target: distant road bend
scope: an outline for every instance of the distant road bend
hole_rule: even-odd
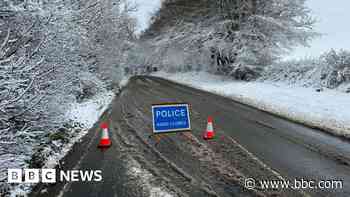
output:
[[[111,148],[103,152],[97,149],[100,133],[97,124],[80,143],[75,145],[72,150],[64,159],[61,168],[66,169],[102,169],[103,182],[85,183],[80,182],[60,183],[50,186],[40,185],[32,192],[31,196],[91,197],[119,197],[164,196],[164,192],[176,196],[200,197],[211,196],[233,197],[238,196],[350,196],[350,146],[349,142],[327,134],[323,132],[300,125],[223,97],[155,77],[141,76],[131,78],[129,83],[115,100],[111,107],[103,116],[100,121],[110,121],[110,133],[113,144]],[[191,104],[191,113],[192,133],[176,134],[170,134],[162,137],[159,144],[155,145],[155,139],[149,137],[152,130],[151,104],[165,102],[185,102]],[[254,178],[258,180],[298,179],[311,180],[343,180],[343,189],[328,190],[312,189],[302,191],[298,190],[263,190],[258,188],[251,190],[244,188],[244,182],[245,178]],[[214,116],[214,127],[218,138],[212,141],[203,141],[201,136],[206,126],[206,120],[209,115]],[[130,171],[131,167],[139,170]],[[140,169],[148,173],[140,173]]]

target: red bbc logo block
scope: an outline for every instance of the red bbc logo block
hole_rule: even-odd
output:
[[[41,174],[39,169],[23,169],[25,170],[19,169],[8,169],[8,183],[39,183],[40,181],[43,183],[55,183],[56,181],[56,170],[54,169],[41,169]],[[24,178],[23,180],[23,176],[24,174]]]

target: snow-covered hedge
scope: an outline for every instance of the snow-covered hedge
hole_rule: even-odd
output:
[[[83,133],[82,129],[86,130],[89,126],[81,124],[84,120],[73,118],[66,114],[76,105],[90,103],[95,110],[94,114],[100,114],[99,109],[104,106],[105,102],[96,102],[96,95],[103,94],[114,88],[123,77],[122,70],[123,53],[126,47],[130,45],[131,36],[133,32],[134,23],[128,15],[128,6],[119,6],[124,2],[119,0],[89,1],[74,1],[58,0],[54,1],[38,0],[18,0],[8,1],[0,1],[0,192],[9,187],[6,181],[7,168],[39,167],[46,163],[49,156],[61,154],[63,148]]]
[[[344,50],[334,51],[336,50],[331,50],[325,53],[319,58],[312,59],[294,60],[276,63],[272,65],[267,67],[262,74],[262,77],[258,80],[262,80],[277,81],[284,82],[293,85],[297,85],[307,87],[314,87],[318,89],[323,88],[329,88],[333,89],[336,88],[346,92],[350,92],[350,52]]]

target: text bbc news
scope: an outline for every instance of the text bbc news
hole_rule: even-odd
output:
[[[103,179],[101,170],[68,170],[46,169],[8,169],[8,183],[37,183],[41,182],[44,183],[48,183],[65,182],[63,181],[72,182],[99,182]]]

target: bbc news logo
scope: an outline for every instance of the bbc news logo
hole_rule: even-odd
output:
[[[102,170],[67,170],[67,171],[52,169],[8,169],[8,183],[40,183],[38,182],[47,183],[56,183],[57,181],[62,182],[66,181],[69,182],[98,182],[102,181]]]

